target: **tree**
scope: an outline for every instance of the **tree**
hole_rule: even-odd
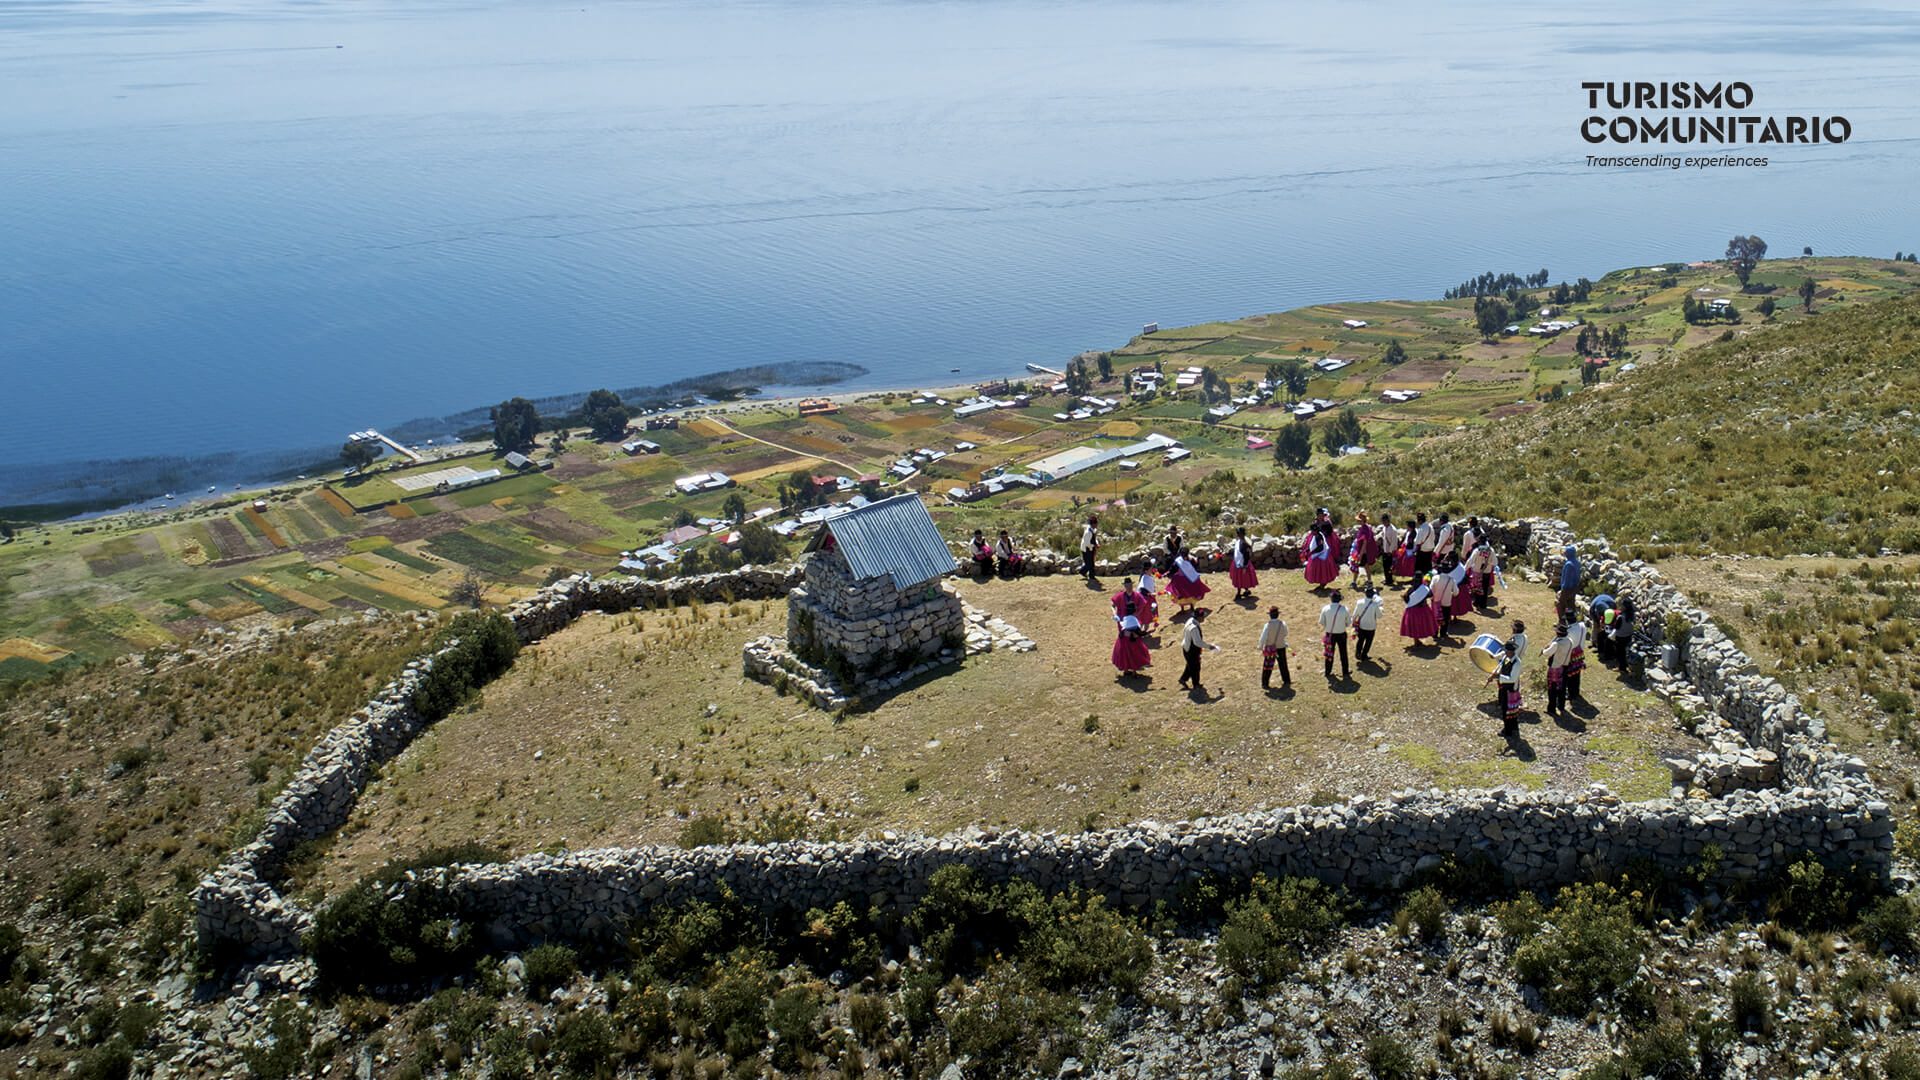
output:
[[[1085,395],[1091,390],[1092,377],[1083,356],[1076,356],[1068,364],[1065,377],[1068,393],[1077,397]]]
[[[1305,467],[1311,455],[1311,427],[1303,421],[1297,420],[1283,426],[1274,436],[1274,455],[1276,463],[1286,468],[1297,469]]]
[[[1577,280],[1573,287],[1571,299],[1575,302],[1584,302],[1589,298],[1593,284],[1590,280],[1583,277]]]
[[[484,582],[479,573],[473,567],[465,567],[460,579],[453,587],[449,595],[454,602],[472,607],[477,610],[484,605]]]
[[[1201,385],[1201,395],[1206,402],[1211,403],[1230,396],[1230,391],[1225,382],[1214,368],[1208,367],[1203,369],[1203,373]]]
[[[1811,257],[1813,254],[1813,249],[1809,246],[1805,246],[1803,249],[1803,256]]]
[[[1798,294],[1803,302],[1803,310],[1810,312],[1813,299],[1817,289],[1817,283],[1809,277],[1801,283],[1798,289]]]
[[[1283,385],[1291,400],[1296,401],[1307,389],[1311,381],[1311,369],[1302,361],[1296,358],[1286,358],[1271,367],[1270,371],[1277,370],[1279,382]]]
[[[1096,362],[1100,380],[1105,381],[1111,378],[1113,373],[1113,366],[1110,352],[1102,351],[1097,355]]]
[[[735,491],[729,495],[723,504],[723,512],[734,524],[739,525],[745,518],[747,514],[747,508],[744,498],[739,491]]]
[[[1383,356],[1383,361],[1389,365],[1398,365],[1405,362],[1408,358],[1406,351],[1399,341],[1395,340],[1389,343]]]
[[[1342,410],[1338,416],[1322,427],[1321,446],[1329,456],[1338,457],[1347,445],[1363,445],[1365,440],[1364,430],[1354,410],[1350,407]]]
[[[1754,234],[1744,237],[1736,236],[1729,242],[1725,256],[1745,292],[1750,276],[1760,260],[1764,258],[1767,248],[1766,242]]]
[[[1508,306],[1503,300],[1486,298],[1477,298],[1475,303],[1476,325],[1483,339],[1487,341],[1496,340],[1506,325],[1510,323],[1512,316]]]
[[[490,414],[496,447],[505,452],[525,452],[533,449],[535,437],[540,428],[540,419],[533,403],[525,398],[515,397],[492,408]]]
[[[744,564],[765,564],[783,560],[788,555],[785,543],[776,532],[757,520],[742,525],[739,553]]]
[[[606,389],[596,389],[588,395],[581,410],[591,430],[592,437],[599,441],[611,441],[624,435],[630,414],[618,394]]]
[[[341,457],[348,467],[355,469],[364,469],[375,461],[381,453],[381,445],[371,440],[358,440],[346,442],[341,451]]]
[[[1757,306],[1757,311],[1764,317],[1770,317],[1776,309],[1776,303],[1773,297],[1769,296],[1763,298]]]

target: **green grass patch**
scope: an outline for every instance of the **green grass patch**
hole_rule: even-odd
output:
[[[499,577],[514,576],[538,564],[541,560],[488,542],[466,532],[455,532],[439,535],[427,541],[426,547],[437,556],[459,565],[471,567],[477,571]]]
[[[347,549],[352,553],[363,553],[370,552],[382,547],[391,546],[393,542],[388,537],[380,535],[359,537],[347,542]]]

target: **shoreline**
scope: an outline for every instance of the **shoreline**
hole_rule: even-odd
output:
[[[0,520],[37,528],[79,523],[96,523],[123,515],[161,515],[169,513],[203,513],[215,508],[290,489],[320,486],[340,474],[341,462],[316,456],[312,464],[327,467],[302,475],[257,478],[233,482],[222,476],[217,492],[200,490],[210,474],[198,476],[193,485],[180,484],[191,492],[168,501],[158,495],[84,509],[58,517],[26,518],[8,516],[39,506],[59,507],[71,504],[57,501],[0,506]],[[1003,380],[1014,382],[1040,377],[1024,368],[1017,373],[983,375],[966,382],[965,374],[948,373],[962,382],[890,386],[823,392],[785,392],[768,396],[756,396],[665,410],[664,415],[691,416],[744,412],[756,409],[792,407],[805,400],[827,400],[843,405],[874,397],[927,392],[952,400],[971,395],[978,383]],[[432,456],[469,454],[492,444],[484,441],[461,441],[432,446]],[[109,469],[115,466],[155,459],[129,458],[80,463]],[[303,451],[287,451],[288,459],[307,456]],[[245,451],[229,451],[230,455],[245,456]],[[313,455],[325,455],[325,450],[315,449]]]

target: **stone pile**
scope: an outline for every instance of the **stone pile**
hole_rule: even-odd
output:
[[[850,898],[877,906],[914,904],[937,868],[967,864],[989,881],[1028,880],[1047,890],[1081,887],[1133,906],[1177,898],[1183,886],[1207,875],[1294,874],[1352,886],[1397,888],[1451,856],[1470,860],[1482,855],[1521,886],[1539,886],[1616,873],[1629,857],[1644,854],[1675,870],[1694,867],[1707,843],[1720,846],[1724,877],[1736,881],[1768,872],[1804,850],[1827,852],[1868,866],[1885,859],[1893,822],[1886,802],[1862,800],[1856,791],[1738,792],[1724,799],[1625,804],[1599,787],[1583,794],[1414,793],[1325,807],[1292,807],[1175,824],[1144,823],[1100,832],[1065,834],[975,829],[953,836],[733,847],[616,849],[527,857],[514,862],[419,871],[413,880],[446,888],[467,917],[484,922],[495,945],[506,949],[542,939],[610,934],[655,906],[718,897],[724,890],[763,908],[803,910]]]

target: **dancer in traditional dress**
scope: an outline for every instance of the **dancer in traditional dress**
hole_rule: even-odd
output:
[[[1468,568],[1456,555],[1450,555],[1445,559],[1446,571],[1451,578],[1455,587],[1451,610],[1452,617],[1463,618],[1472,614],[1472,596],[1468,586]]]
[[[1433,567],[1434,531],[1424,512],[1416,512],[1416,523],[1411,536],[1414,553],[1414,574],[1423,578]]]
[[[1498,669],[1489,678],[1489,682],[1498,681],[1498,695],[1494,706],[1503,719],[1502,737],[1518,738],[1519,732],[1517,727],[1521,704],[1519,685],[1520,672],[1528,642],[1523,621],[1515,620],[1512,625],[1513,633],[1505,644]]]
[[[983,579],[992,577],[994,572],[995,557],[991,546],[984,536],[982,530],[975,529],[969,544],[971,557],[977,571]]]
[[[1569,656],[1566,668],[1566,687],[1568,700],[1585,700],[1580,689],[1580,679],[1585,666],[1585,649],[1588,638],[1588,627],[1577,611],[1568,623]]]
[[[1565,670],[1571,651],[1571,644],[1567,636],[1567,625],[1560,624],[1555,627],[1555,637],[1542,649],[1547,665],[1547,711],[1550,716],[1564,711],[1566,697]]]
[[[1432,590],[1426,582],[1417,582],[1404,597],[1405,609],[1402,616],[1400,627],[1400,635],[1412,639],[1412,647],[1420,647],[1421,639],[1431,637],[1438,643],[1438,621],[1431,604]]]
[[[1482,541],[1474,547],[1467,560],[1469,571],[1469,591],[1482,607],[1490,604],[1491,590],[1498,567],[1491,543]]]
[[[1169,525],[1166,541],[1167,557],[1170,561],[1177,558],[1186,550],[1184,539],[1177,525]]]
[[[1245,527],[1239,527],[1231,551],[1232,563],[1229,578],[1236,591],[1233,599],[1252,598],[1252,591],[1258,584],[1257,574],[1253,565],[1253,552]]]
[[[1356,604],[1353,616],[1353,625],[1355,636],[1355,665],[1365,664],[1370,657],[1379,617],[1383,610],[1383,603],[1380,599],[1378,589],[1369,585],[1366,590],[1365,597]]]
[[[1174,562],[1174,567],[1166,591],[1183,611],[1191,611],[1211,590],[1201,579],[1201,575],[1188,553],[1183,552]]]
[[[1448,513],[1442,512],[1439,517],[1434,529],[1434,557],[1436,561],[1454,554],[1457,538],[1457,530]]]
[[[1446,634],[1453,617],[1453,603],[1458,587],[1443,560],[1427,578],[1432,595],[1432,606],[1436,622],[1436,641]]]
[[[1371,565],[1380,553],[1379,542],[1366,511],[1362,510],[1356,514],[1356,525],[1348,559],[1348,564],[1352,572],[1351,586],[1358,588],[1360,571],[1365,570],[1370,584],[1372,579]]]
[[[1132,578],[1123,578],[1122,589],[1110,598],[1116,623],[1128,615],[1138,615],[1141,604],[1139,594],[1135,591]]]
[[[1394,575],[1412,576],[1414,563],[1411,553],[1405,546],[1405,536],[1393,526],[1390,517],[1384,516],[1377,534],[1380,545],[1385,587],[1390,589],[1395,587]]]
[[[1323,654],[1326,678],[1331,679],[1334,654],[1338,652],[1341,664],[1343,681],[1351,681],[1348,647],[1348,634],[1352,621],[1352,613],[1342,601],[1342,592],[1336,589],[1320,614],[1320,624],[1323,630]]]
[[[1150,630],[1157,625],[1159,612],[1158,596],[1160,591],[1160,579],[1155,561],[1150,558],[1139,582],[1138,593],[1142,598],[1144,610],[1141,616],[1143,627]]]
[[[1145,635],[1138,614],[1141,605],[1139,596],[1131,588],[1131,578],[1123,581],[1123,589],[1113,599],[1119,630],[1113,647],[1111,660],[1124,677],[1136,675],[1145,667],[1151,665],[1150,652],[1140,638]]]
[[[1262,629],[1259,642],[1262,659],[1261,686],[1265,689],[1271,689],[1270,681],[1274,667],[1278,666],[1282,679],[1282,689],[1291,688],[1291,679],[1287,656],[1288,640],[1288,628],[1277,606],[1269,607],[1269,619]]]
[[[996,546],[996,552],[1003,572],[1009,572],[1017,578],[1023,574],[1024,556],[1016,551],[1008,531],[1003,529],[999,531],[999,536]]]
[[[1201,655],[1205,650],[1218,651],[1218,647],[1205,641],[1201,631],[1202,614],[1198,613],[1185,624],[1182,636],[1182,649],[1186,665],[1179,683],[1182,688],[1201,689]]]
[[[1303,540],[1304,579],[1314,586],[1316,591],[1337,579],[1338,569],[1330,537],[1330,527],[1324,528],[1317,520]]]

